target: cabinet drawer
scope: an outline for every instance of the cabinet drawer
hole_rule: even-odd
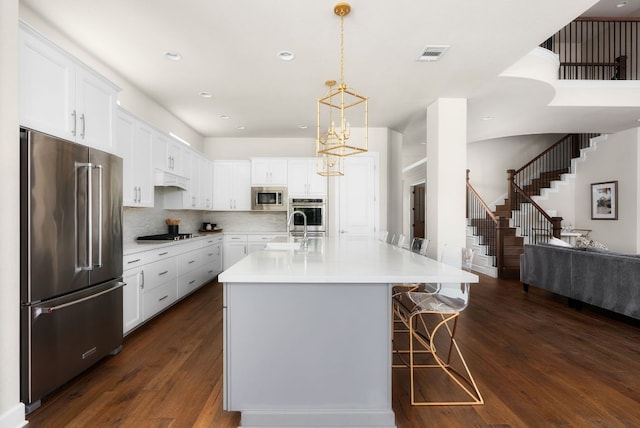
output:
[[[202,266],[200,270],[201,270],[202,279],[203,283],[209,282],[213,279],[220,273],[218,268],[213,264],[207,263]]]
[[[206,247],[221,243],[225,240],[223,235],[213,237],[204,239],[202,242],[202,248]]]
[[[174,252],[175,255],[184,253],[199,249],[203,246],[202,245],[201,241],[197,240],[190,240],[190,242],[186,243],[182,243],[171,248],[175,251]]]
[[[202,262],[202,252],[200,248],[196,250],[181,254],[177,257],[177,262],[178,276],[181,276],[201,266]]]
[[[201,286],[203,282],[201,269],[196,269],[184,275],[181,275],[178,279],[178,298],[181,298],[192,292]]]
[[[243,234],[225,234],[224,237],[224,242],[239,242],[246,243],[247,241],[247,235]]]
[[[177,299],[177,295],[175,281],[170,281],[163,284],[150,291],[146,291],[143,295],[143,317],[145,320],[172,304]]]
[[[143,270],[144,274],[144,290],[149,290],[157,287],[165,282],[172,281],[175,285],[175,280],[177,276],[176,259],[174,258],[167,260],[162,260],[146,265]]]
[[[123,270],[127,271],[126,270],[138,267],[149,263],[155,260],[154,256],[151,252],[144,252],[136,253],[123,256]]]

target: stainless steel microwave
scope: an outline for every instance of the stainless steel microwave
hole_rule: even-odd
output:
[[[252,210],[261,211],[287,211],[287,189],[283,187],[252,187]]]

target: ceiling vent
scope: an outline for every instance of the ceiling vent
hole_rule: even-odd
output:
[[[450,46],[448,45],[430,45],[425,47],[423,51],[417,60],[420,61],[435,61],[439,60],[442,55],[447,51]]]

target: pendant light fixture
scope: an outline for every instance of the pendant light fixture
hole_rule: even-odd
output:
[[[344,19],[352,9],[348,3],[338,3],[334,8],[334,13],[340,17],[341,24],[340,41],[340,83],[336,86],[336,80],[329,80],[325,82],[330,91],[323,97],[317,100],[317,154],[319,158],[317,172],[322,175],[342,175],[342,157],[365,152],[368,150],[368,98],[359,94],[347,86],[344,79]],[[320,165],[338,167],[338,171],[320,170]],[[357,137],[351,135],[351,125],[358,127]],[[363,134],[360,133],[359,129],[363,129]]]

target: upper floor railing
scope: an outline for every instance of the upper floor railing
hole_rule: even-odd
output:
[[[540,45],[559,55],[560,62],[559,79],[590,80],[640,80],[639,55],[639,42],[640,18],[578,18]]]

